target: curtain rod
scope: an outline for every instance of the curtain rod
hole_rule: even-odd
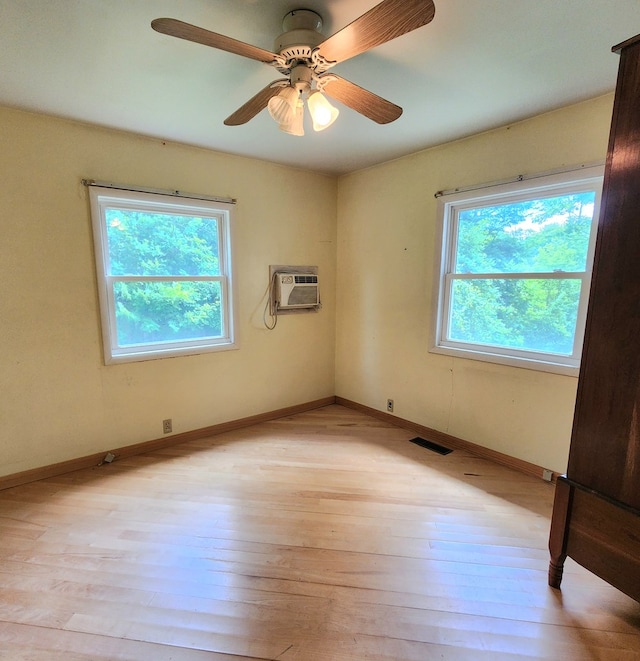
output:
[[[582,170],[594,167],[602,167],[604,164],[604,160],[592,163],[575,166],[560,168],[542,173],[526,175],[522,174],[509,178],[488,183],[438,191],[434,195],[435,198],[453,194],[466,192],[488,188],[513,183],[550,176],[555,174],[559,174]]]
[[[81,179],[82,184],[86,186],[94,186],[136,192],[148,193],[172,196],[177,197],[194,199],[217,202],[231,204],[236,204],[236,199],[232,198],[228,198],[198,194],[187,193],[179,190],[159,189],[135,186],[102,181],[91,179]]]

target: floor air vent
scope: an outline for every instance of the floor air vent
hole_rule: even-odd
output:
[[[453,450],[432,442],[419,437],[417,437],[409,440],[413,443],[442,455],[450,454]]]

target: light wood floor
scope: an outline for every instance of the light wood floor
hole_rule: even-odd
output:
[[[285,661],[391,661],[545,659],[572,661],[640,659],[640,605],[568,560],[561,594],[547,587],[547,542],[553,486],[456,450],[445,457],[407,442],[414,434],[337,405],[330,407],[0,492],[0,659],[17,660],[236,661],[254,659]]]

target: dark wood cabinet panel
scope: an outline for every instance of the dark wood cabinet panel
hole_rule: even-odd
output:
[[[564,560],[568,555],[636,599],[640,599],[640,410],[640,38],[639,34],[615,49],[621,56],[607,159],[585,338],[577,395],[567,475],[558,482],[550,539],[551,558],[549,583],[559,588]]]

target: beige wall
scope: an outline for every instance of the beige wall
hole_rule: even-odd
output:
[[[398,416],[555,470],[565,469],[576,384],[575,378],[428,354],[435,231],[435,191],[604,159],[613,98],[608,96],[336,179],[257,161],[0,108],[0,230],[0,421],[0,476],[160,437],[162,419],[171,417],[177,433],[337,394],[383,411],[387,397],[394,398]],[[103,365],[87,191],[79,181],[84,177],[238,198],[235,249],[238,292],[240,350],[111,366]],[[275,331],[269,333],[261,323],[269,264],[319,265],[324,308],[320,313],[282,317]]]
[[[161,420],[172,417],[176,433],[334,395],[336,179],[251,160],[31,114],[0,108],[0,277],[3,285],[0,289],[0,476],[162,436]],[[87,190],[80,184],[83,177],[237,198],[235,237],[240,350],[111,366],[103,365]],[[282,316],[275,331],[266,331],[261,322],[270,264],[318,265],[324,308],[317,314]]]
[[[435,191],[499,180],[523,173],[534,173],[605,159],[613,97],[607,96],[446,145],[340,178],[338,189],[338,248],[336,394],[382,411],[388,398],[394,398],[397,416],[558,471],[565,471],[577,382],[576,378],[427,353],[431,323],[436,221]]]

